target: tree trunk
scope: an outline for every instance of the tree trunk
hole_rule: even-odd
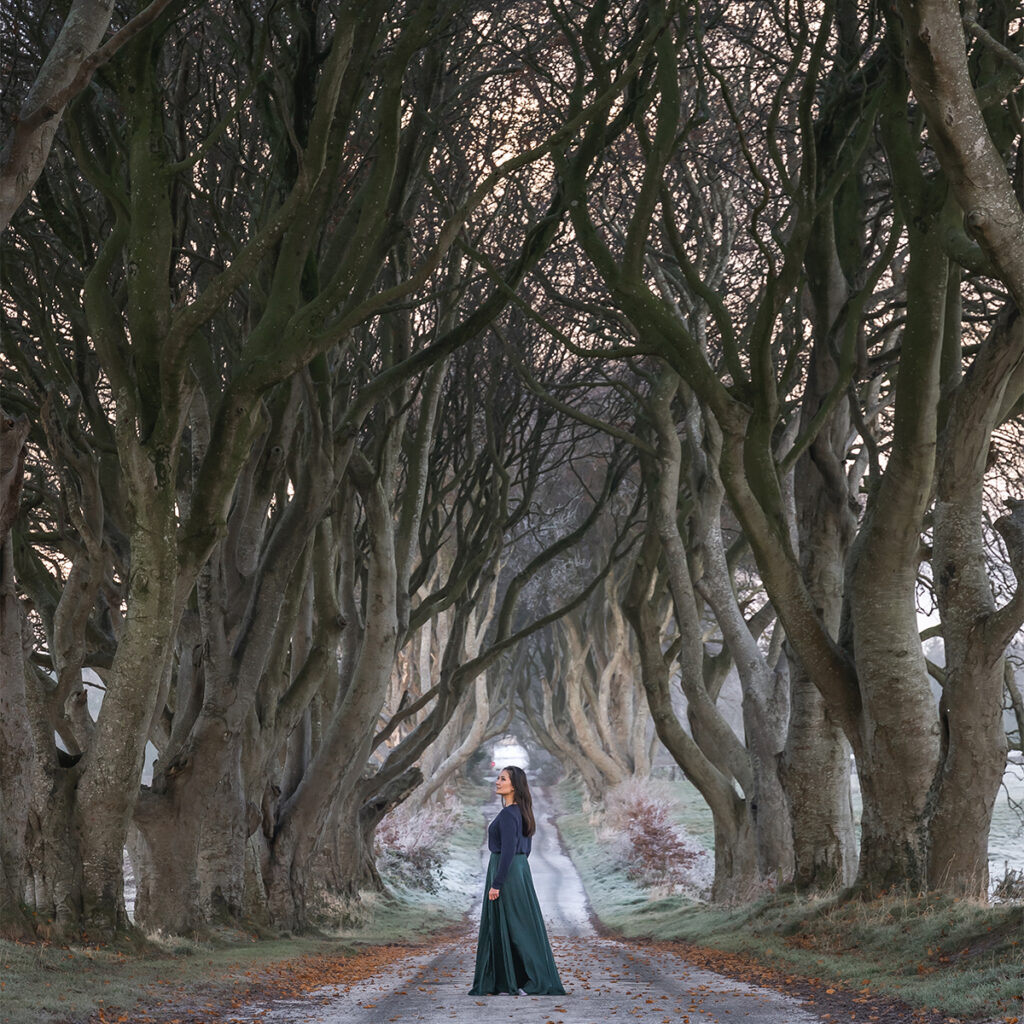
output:
[[[13,420],[0,408],[0,821],[0,936],[23,939],[32,935],[30,919],[25,909],[27,874],[27,831],[36,753],[27,708],[24,653],[22,643],[22,610],[15,587],[13,550],[10,532],[17,515],[24,470],[24,447],[30,427],[27,418]]]
[[[158,796],[144,792],[137,805],[134,820],[138,832],[129,848],[136,881],[135,920],[138,926],[149,931],[163,931],[170,935],[205,934],[207,923],[201,907],[199,878],[197,872],[201,825],[200,808],[192,808],[185,787],[176,787],[172,783]]]
[[[860,555],[850,588],[855,628],[855,654],[859,677],[864,681],[865,711],[857,758],[863,805],[861,860],[858,882],[874,894],[896,887],[919,893],[927,888],[927,835],[928,795],[939,761],[938,720],[919,638],[915,597],[917,577],[916,558],[904,548],[904,558],[885,551],[883,545],[869,545]],[[907,523],[905,534],[908,543],[917,538],[916,515]],[[898,532],[894,517],[889,516],[885,528]]]
[[[852,884],[858,866],[851,798],[850,744],[795,652],[790,658],[791,711],[783,773],[792,816],[795,862],[794,881],[799,890],[825,892]],[[836,446],[845,445],[846,416],[835,413],[796,467],[795,486],[801,567],[808,591],[820,611],[823,625],[834,638],[838,636],[842,612],[844,564],[857,526],[850,509],[846,475]],[[806,414],[813,417],[829,389],[830,380],[820,380],[822,358],[815,348],[811,370],[816,396]]]
[[[702,445],[690,444],[684,461],[679,434],[672,418],[672,399],[676,394],[689,404],[687,437],[695,441],[698,433],[703,435],[703,445],[713,452],[718,449],[720,436],[715,423],[704,420],[688,389],[680,389],[679,378],[666,368],[651,408],[658,433],[657,484],[651,500],[681,639],[681,685],[685,694],[694,737],[706,756],[734,780],[742,792],[745,809],[742,816],[720,797],[712,812],[725,814],[727,830],[737,833],[737,841],[745,841],[746,828],[740,818],[748,817],[757,851],[756,866],[764,879],[788,881],[793,871],[792,837],[787,804],[779,777],[788,719],[788,694],[761,649],[737,602],[720,528],[724,493],[712,456],[706,457]],[[717,708],[717,690],[705,681],[704,646],[695,590],[709,604],[722,633],[723,644],[736,665],[743,693],[745,745],[740,742]],[[691,570],[679,523],[680,470],[685,460],[691,472],[682,490],[692,496],[693,547],[700,546],[700,570]],[[734,855],[742,863],[746,855],[738,850]]]
[[[139,523],[132,542],[132,565],[125,625],[115,656],[92,744],[82,760],[83,771],[76,794],[74,817],[83,868],[83,924],[90,937],[108,936],[131,928],[123,901],[123,851],[138,792],[147,738],[162,675],[168,670],[172,643],[177,576],[173,526],[173,503],[167,500],[169,488],[153,496],[146,522]]]
[[[851,793],[850,747],[842,731],[833,722],[823,699],[797,661],[790,664],[791,682],[791,712],[783,775],[793,823],[794,860],[794,883],[799,890],[809,892],[827,892],[852,885],[856,872],[857,861]]]
[[[49,787],[37,787],[30,816],[29,884],[30,902],[37,915],[36,931],[39,937],[55,941],[80,938],[82,932],[84,883],[78,838],[73,829],[75,794],[80,772],[76,766],[69,769],[53,768],[47,777]]]
[[[592,702],[585,708],[583,702],[584,686],[583,675],[591,671],[588,661],[588,650],[581,641],[578,622],[570,616],[562,623],[566,649],[563,657],[562,680],[566,697],[566,708],[573,730],[574,741],[583,757],[590,763],[603,778],[604,787],[614,786],[626,779],[627,773],[617,761],[606,743],[608,739],[607,730],[601,735],[598,723],[602,713]]]
[[[865,714],[857,760],[863,803],[861,860],[858,880],[872,895],[895,887],[915,893],[927,889],[928,840],[927,836],[928,796],[939,760],[939,725],[919,638],[915,600],[916,564],[895,565],[896,559],[880,558],[873,552],[859,561],[851,590],[856,632],[855,647],[859,676],[864,680]]]
[[[490,722],[490,706],[488,694],[488,672],[483,672],[476,679],[472,693],[467,693],[465,700],[474,703],[474,714],[460,744],[438,765],[428,772],[428,776],[412,797],[418,807],[422,807],[461,769],[480,746],[487,733]],[[450,742],[446,729],[436,742],[443,744]]]
[[[651,773],[653,757],[652,753],[653,743],[648,737],[650,721],[649,711],[639,678],[639,669],[634,670],[634,666],[630,665],[627,690],[632,707],[632,725],[630,735],[630,745],[633,774],[647,778]]]
[[[291,685],[311,659],[323,658],[323,635],[313,633],[310,539],[332,493],[333,467],[321,448],[309,446],[300,473],[293,474],[291,500],[268,513],[274,484],[281,485],[273,452],[255,459],[249,466],[242,499],[234,507],[226,540],[218,546],[200,573],[196,590],[198,634],[182,638],[174,725],[155,766],[152,784],[135,820],[146,843],[136,912],[139,923],[172,934],[188,934],[222,921],[236,925],[263,894],[247,885],[247,841],[259,815],[250,813],[249,789],[262,792],[267,783],[261,769],[275,761],[283,746],[301,759],[302,722],[278,743],[281,712],[275,686],[267,687],[266,677],[280,678],[269,662],[290,643]],[[259,696],[268,704],[258,728],[252,709]],[[204,418],[193,413],[193,444],[206,426]],[[252,489],[252,475],[264,477],[264,486]],[[280,426],[277,441],[290,432],[291,424]],[[283,779],[287,800],[296,784]],[[242,543],[240,537],[258,535],[256,544]],[[337,624],[325,632],[337,640]],[[192,646],[199,651],[192,665]]]
[[[423,808],[433,795],[453,776],[463,768],[469,759],[487,738],[503,731],[512,712],[503,708],[501,714],[492,713],[489,681],[493,675],[484,669],[476,678],[473,689],[464,695],[457,710],[435,740],[420,758],[424,780],[410,797],[419,808]],[[473,616],[473,622],[465,629],[464,656],[467,661],[479,655],[496,607],[498,575],[490,585],[487,605]],[[423,689],[435,682],[430,666],[432,622],[423,627],[420,642],[419,673]],[[450,632],[446,627],[444,641],[439,644],[439,652],[446,650]],[[444,655],[438,658],[438,677],[443,667]],[[431,621],[447,620],[447,613]],[[473,710],[471,719],[468,712],[471,703]]]
[[[347,898],[358,899],[361,890],[380,891],[385,887],[376,867],[374,846],[376,828],[386,815],[410,796],[423,779],[420,769],[415,767],[392,780],[380,790],[366,797],[365,787],[360,787],[359,800],[343,804],[333,826],[334,844],[330,882],[332,888]]]
[[[592,761],[583,754],[571,735],[565,732],[562,722],[557,721],[554,706],[555,691],[550,681],[545,678],[541,680],[543,691],[542,722],[539,729],[537,724],[532,724],[535,734],[547,736],[550,744],[548,748],[563,763],[571,764],[579,774],[590,797],[596,801],[602,800],[607,787],[605,778]]]
[[[917,579],[922,550],[921,533],[934,486],[942,355],[948,333],[959,332],[959,323],[948,323],[949,262],[944,247],[944,233],[961,218],[945,191],[924,180],[910,156],[916,154],[916,144],[907,139],[903,91],[896,90],[897,101],[882,119],[882,132],[894,163],[906,215],[909,252],[906,281],[908,302],[896,387],[892,447],[852,551],[846,587],[852,636],[848,639],[856,665],[862,701],[859,724],[850,738],[856,754],[864,808],[859,884],[873,894],[896,886],[913,893],[927,889],[929,795],[940,757],[938,715],[920,639],[917,611]]]
[[[327,889],[341,898],[343,905],[354,906],[361,902],[361,893],[382,891],[384,886],[376,867],[373,845],[375,825],[364,821],[359,807],[348,806],[342,809],[337,818],[337,824],[332,830],[334,837],[330,854],[330,869],[326,879]]]
[[[144,840],[146,857],[137,870],[136,923],[147,928],[171,934],[202,933],[213,923],[239,923],[246,914],[245,866],[248,814],[241,769],[241,737],[225,732],[221,722],[207,720],[197,731],[184,756],[165,766],[158,765],[150,791],[144,791],[134,819]]]
[[[655,571],[660,546],[656,532],[649,523],[643,548],[634,566],[633,578],[624,603],[624,610],[637,636],[644,687],[658,737],[707,802],[713,815],[715,834],[715,876],[712,889],[713,899],[727,901],[749,898],[761,885],[756,836],[747,801],[739,797],[729,776],[719,770],[705,755],[695,741],[682,727],[673,708],[669,686],[670,672],[662,651],[661,632],[649,602],[648,594]]]
[[[165,492],[157,494],[147,508],[150,518],[134,532],[130,609],[91,746],[85,757],[68,767],[60,765],[52,737],[39,724],[47,719],[40,699],[30,708],[31,697],[25,686],[23,662],[9,672],[3,665],[4,729],[15,726],[15,733],[0,740],[0,756],[8,755],[15,742],[21,759],[17,770],[3,766],[4,814],[14,828],[5,827],[3,845],[25,843],[24,823],[28,823],[29,873],[3,865],[7,881],[30,895],[41,933],[56,940],[67,937],[101,938],[130,928],[123,904],[123,851],[157,687],[152,683],[168,649],[174,589],[173,545],[160,544],[170,532],[165,521],[168,505]],[[14,655],[10,645],[12,626],[20,630],[20,608],[14,599],[9,540],[4,548],[3,639],[5,660]],[[151,558],[142,552],[144,539],[157,537]],[[6,540],[9,521],[0,535]],[[5,517],[11,505],[5,500]]]
[[[988,857],[980,849],[980,837],[987,836],[998,752],[1006,738],[995,735],[992,717],[1001,700],[1000,646],[1019,609],[986,618],[990,597],[977,554],[975,529],[968,519],[978,509],[973,500],[947,502],[949,490],[943,486],[936,518],[936,533],[942,530],[940,586],[945,590],[943,624],[947,637],[947,675],[943,706],[945,758],[937,786],[930,882],[948,884],[956,891],[979,892]],[[1005,155],[995,145],[971,77],[960,6],[939,0],[902,1],[898,5],[904,32],[904,53],[914,92],[926,114],[930,139],[950,182],[971,233],[1010,292],[1017,311],[1024,307],[1024,210],[1007,170]],[[967,486],[979,479],[977,457],[988,450],[988,432],[973,433],[973,455],[964,462],[975,471]],[[987,644],[974,635],[983,620],[990,633]],[[1013,604],[1021,595],[1024,566],[1015,565],[1019,583]],[[1003,374],[1011,373],[1011,364],[1002,363]]]
[[[844,183],[835,201],[818,215],[805,260],[814,336],[800,416],[800,430],[807,431],[824,416],[811,442],[796,463],[793,475],[794,520],[799,563],[807,591],[819,612],[823,627],[833,639],[838,637],[842,618],[845,564],[857,529],[855,496],[866,462],[847,465],[851,433],[849,404],[832,402],[837,388],[847,383],[854,364],[851,353],[863,343],[859,314],[865,293],[855,293],[849,281],[862,275],[865,218],[863,190],[859,175]],[[850,786],[850,745],[797,655],[789,648],[791,711],[783,773],[792,818],[795,862],[794,881],[799,890],[826,892],[852,884],[856,872],[857,856]],[[838,27],[848,53],[856,51],[856,22],[840,19]],[[833,133],[822,145],[835,146],[843,133]]]
[[[933,570],[943,630],[945,661],[940,717],[942,726],[942,765],[935,781],[929,871],[929,884],[944,891],[984,899],[988,891],[988,842],[992,810],[1005,768],[1006,740],[1002,711],[1005,648],[1024,620],[1024,508],[1019,507],[994,525],[1003,535],[1018,582],[1017,593],[997,611],[990,583],[983,528],[983,484],[992,433],[1002,407],[1016,403],[1021,386],[1014,376],[1024,353],[1024,328],[1018,318],[1009,326],[999,323],[952,397],[940,452],[934,522]]]
[[[728,905],[749,903],[763,892],[764,875],[761,868],[756,827],[745,801],[734,793],[731,813],[725,813],[721,805],[714,816],[714,849],[715,871],[711,895],[712,902]]]
[[[714,510],[703,527],[704,575],[702,589],[712,608],[737,669],[743,693],[744,732],[750,763],[750,789],[744,792],[753,824],[758,854],[758,867],[763,878],[782,884],[790,880],[794,869],[792,828],[789,815],[789,806],[780,776],[790,714],[788,680],[769,663],[738,607],[729,573],[720,524],[721,494],[716,481],[717,496],[712,499]]]
[[[376,723],[384,703],[396,654],[397,632],[397,579],[393,516],[382,487],[363,460],[352,461],[366,511],[370,544],[369,568],[363,583],[365,590],[365,622],[356,659],[337,708],[307,774],[293,795],[280,809],[272,829],[266,880],[269,912],[276,926],[302,930],[309,925],[307,896],[313,859],[322,843],[336,804],[352,798],[369,756]]]
[[[786,692],[775,707],[744,699],[744,721],[753,774],[753,789],[749,796],[750,815],[754,824],[759,870],[762,878],[773,880],[777,886],[791,881],[794,869],[793,834],[787,796],[780,776],[789,718],[789,696]],[[778,688],[788,687],[788,681],[780,676]]]
[[[307,867],[310,854],[308,841],[301,841],[293,830],[283,834],[275,835],[270,845],[269,857],[263,868],[268,910],[271,922],[278,930],[302,932],[308,928],[307,883]]]

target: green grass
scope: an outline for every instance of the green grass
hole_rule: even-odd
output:
[[[621,867],[609,863],[607,851],[596,839],[594,829],[583,807],[579,790],[563,783],[557,790],[561,811],[557,820],[559,834],[582,878],[592,909],[604,926],[623,935],[652,935],[641,922],[650,913],[665,904],[665,912],[671,913],[670,907],[680,908],[685,904],[677,898],[653,899],[649,893],[627,877]]]
[[[178,940],[162,948],[156,945],[147,954],[127,953],[114,947],[92,948],[24,945],[0,941],[0,979],[4,986],[0,1002],[0,1023],[17,1024],[62,1022],[83,1019],[103,1008],[118,1007],[128,1012],[129,1020],[133,1006],[174,1002],[177,993],[211,985],[211,996],[225,994],[246,983],[245,972],[269,963],[315,953],[343,952],[345,947],[336,940],[316,938],[246,942],[236,937],[234,941],[202,944]]]
[[[955,1015],[995,1014],[1020,1001],[1024,987],[1024,907],[992,907],[946,897],[892,898],[870,901],[830,899],[808,900],[790,894],[768,897],[746,908],[725,911],[691,907],[678,916],[677,934],[673,937],[716,948],[755,956],[759,961],[807,977],[823,977],[849,988],[860,988],[868,981],[872,990],[897,997],[915,1006],[936,1007]],[[661,921],[663,933],[670,929]]]

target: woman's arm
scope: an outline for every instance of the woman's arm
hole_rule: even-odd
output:
[[[499,829],[500,845],[500,854],[498,866],[493,879],[489,897],[495,900],[506,877],[517,849],[519,836],[521,832],[521,819],[518,811],[510,805],[500,812],[497,820]]]

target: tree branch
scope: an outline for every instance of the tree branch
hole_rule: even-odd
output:
[[[96,69],[108,61],[123,47],[148,27],[169,7],[180,0],[155,0],[111,37],[102,47],[97,46],[109,24],[114,0],[74,0],[64,24],[31,89],[0,157],[0,233],[6,228],[16,210],[34,186],[48,158],[59,120],[66,105],[86,87]]]

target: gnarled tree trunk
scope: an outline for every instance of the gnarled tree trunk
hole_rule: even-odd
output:
[[[988,843],[993,805],[1005,770],[1006,740],[1002,711],[1005,650],[1024,622],[1024,502],[1009,500],[1011,511],[994,525],[1003,535],[1018,585],[1014,596],[997,610],[990,583],[983,531],[983,484],[992,431],[1003,409],[1015,404],[1021,391],[1020,369],[1024,354],[1024,327],[1018,317],[1010,326],[997,324],[987,345],[952,396],[939,461],[934,523],[933,565],[945,650],[940,717],[942,728],[941,763],[934,785],[929,876],[931,887],[983,899],[988,893]]]
[[[862,696],[862,712],[853,740],[863,798],[862,843],[858,882],[873,894],[901,886],[915,892],[927,889],[928,835],[928,796],[939,759],[938,718],[919,635],[916,592],[923,517],[931,496],[935,460],[939,363],[945,324],[947,259],[939,236],[942,219],[934,217],[930,234],[911,226],[908,292],[912,297],[904,337],[893,447],[885,472],[854,547],[847,588],[852,636],[850,640]]]
[[[793,479],[796,543],[806,589],[819,611],[823,628],[837,639],[842,617],[845,564],[857,529],[855,494],[867,462],[861,458],[848,467],[847,458],[852,435],[849,408],[845,401],[830,406],[835,389],[843,383],[844,372],[831,339],[845,332],[843,348],[848,352],[862,328],[856,319],[861,306],[854,301],[847,273],[860,274],[861,266],[845,267],[842,256],[863,252],[864,214],[859,181],[844,184],[836,201],[820,214],[805,259],[816,340],[810,355],[800,420],[801,430],[810,430],[817,416],[826,418],[795,465]],[[795,865],[794,882],[800,890],[825,892],[852,884],[858,861],[851,799],[850,743],[799,658],[790,646],[791,712],[783,772],[792,818]]]
[[[249,825],[242,771],[241,736],[225,731],[222,724],[208,719],[192,738],[186,755],[157,771],[152,789],[143,790],[134,819],[143,840],[142,855],[135,864],[137,892],[134,918],[140,926],[170,934],[202,934],[212,923],[238,923],[246,913],[245,856]]]
[[[29,429],[28,418],[13,419],[0,408],[0,820],[0,935],[15,938],[29,938],[32,933],[30,918],[25,909],[27,878],[27,831],[36,753],[26,705],[25,655],[22,644],[22,609],[16,593],[11,530],[18,513],[25,463],[25,445]]]
[[[991,428],[1000,413],[1006,382],[1020,394],[1021,328],[1018,320],[1015,339],[1004,334],[971,371],[975,378],[959,390],[993,403],[995,408],[970,410],[971,403],[958,397],[949,426],[971,426],[942,460],[936,514],[936,553],[948,666],[943,703],[943,764],[937,783],[929,880],[960,892],[982,893],[988,866],[980,838],[988,835],[992,801],[1001,771],[998,761],[1005,739],[994,721],[1001,695],[1000,666],[1006,644],[1021,621],[1023,555],[1010,551],[1019,587],[1009,606],[995,613],[979,553],[976,521],[980,484]],[[981,108],[967,55],[964,25],[980,33],[975,14],[962,19],[960,5],[939,0],[900,0],[904,51],[914,93],[926,114],[929,136],[974,239],[1012,295],[1018,318],[1024,305],[1024,208],[1007,171],[1006,156],[996,145],[993,128]],[[1019,69],[1009,67],[1012,83],[1019,82]]]
[[[659,545],[656,534],[649,529],[644,547],[635,564],[633,579],[623,607],[637,637],[644,684],[657,735],[703,796],[712,811],[715,842],[715,871],[711,897],[717,902],[741,901],[751,897],[761,886],[755,830],[747,802],[736,792],[731,778],[713,765],[694,740],[682,727],[672,706],[669,669],[662,652],[661,631],[649,599],[649,591],[655,575]]]

